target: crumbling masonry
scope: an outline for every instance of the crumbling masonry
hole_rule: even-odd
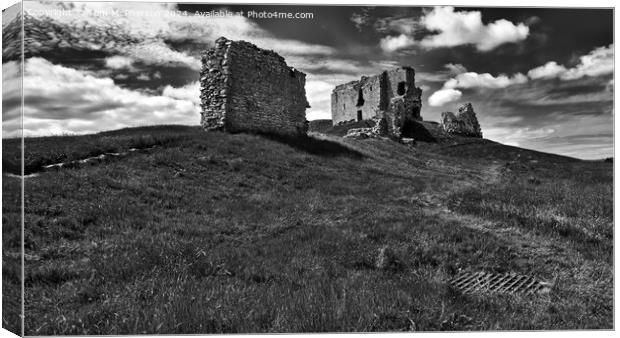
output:
[[[305,109],[309,107],[305,93],[305,74],[288,66],[283,57],[272,51],[261,49],[250,43],[243,41],[232,41],[222,37],[215,41],[215,46],[202,55],[202,70],[200,74],[201,92],[201,126],[208,130],[221,129],[233,132],[247,131],[273,133],[288,135],[306,135],[308,123],[305,117]]]
[[[464,103],[458,109],[458,113],[456,116],[451,112],[443,112],[441,115],[441,127],[447,132],[451,134],[460,136],[482,138],[482,131],[471,103]]]
[[[368,77],[364,76],[359,80],[340,85],[333,90],[331,98],[332,121],[334,125],[357,121],[373,119],[377,121],[377,129],[379,133],[400,138],[412,121],[422,120],[420,113],[422,104],[421,99],[422,90],[415,86],[415,70],[410,67],[404,66],[385,71],[378,75]]]

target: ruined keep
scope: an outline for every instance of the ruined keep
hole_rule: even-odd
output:
[[[215,46],[202,54],[202,70],[200,74],[201,94],[201,126],[207,130],[225,130],[231,132],[247,131],[273,133],[288,135],[303,135],[307,134],[308,124],[305,115],[305,109],[309,107],[305,92],[305,74],[287,65],[283,57],[272,51],[261,49],[250,43],[243,41],[232,41],[222,37],[215,40]]]
[[[334,125],[350,122],[374,119],[385,123],[386,132],[393,136],[400,137],[403,127],[406,127],[408,121],[422,120],[420,113],[422,104],[421,99],[422,90],[415,86],[415,72],[413,68],[407,66],[404,66],[384,71],[378,75],[368,77],[364,76],[359,80],[336,86],[331,95],[332,120]]]

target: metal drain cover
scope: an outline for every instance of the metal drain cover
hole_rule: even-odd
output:
[[[496,274],[484,272],[461,272],[450,281],[450,284],[464,293],[484,292],[507,293],[514,294],[518,293],[523,294],[533,294],[548,293],[551,288],[551,283],[542,282],[532,277],[520,275],[512,273],[502,274]]]

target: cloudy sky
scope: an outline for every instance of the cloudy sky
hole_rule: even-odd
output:
[[[613,11],[608,9],[483,8],[422,7],[197,5],[149,3],[64,3],[26,1],[26,38],[24,132],[29,136],[71,133],[87,133],[130,126],[171,123],[195,125],[199,123],[198,78],[201,51],[210,47],[218,36],[249,41],[263,48],[275,50],[286,58],[287,63],[307,73],[308,119],[330,118],[330,93],[335,85],[399,65],[410,65],[416,69],[416,84],[424,90],[422,114],[424,119],[438,121],[442,111],[454,111],[461,102],[472,102],[486,138],[513,145],[582,158],[600,158],[613,155]],[[19,123],[19,55],[11,44],[10,34],[16,30],[11,9],[3,11],[3,136],[17,136]],[[312,13],[313,19],[277,19],[247,18],[250,11]],[[210,17],[210,10],[227,10],[244,14],[225,17]]]

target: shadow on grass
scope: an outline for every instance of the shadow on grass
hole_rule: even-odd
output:
[[[2,166],[3,172],[4,172],[16,175],[21,175],[21,165],[20,163],[16,163],[16,161],[12,161],[5,159],[3,159]]]
[[[277,142],[285,144],[299,150],[315,155],[330,157],[344,156],[356,159],[361,159],[365,157],[363,154],[342,144],[327,140],[322,140],[303,135],[301,136],[287,136],[270,133],[258,133],[258,135]]]
[[[411,137],[418,141],[429,142],[435,143],[439,141],[432,135],[430,131],[426,129],[423,125],[414,121],[406,121],[402,129],[402,137]]]

